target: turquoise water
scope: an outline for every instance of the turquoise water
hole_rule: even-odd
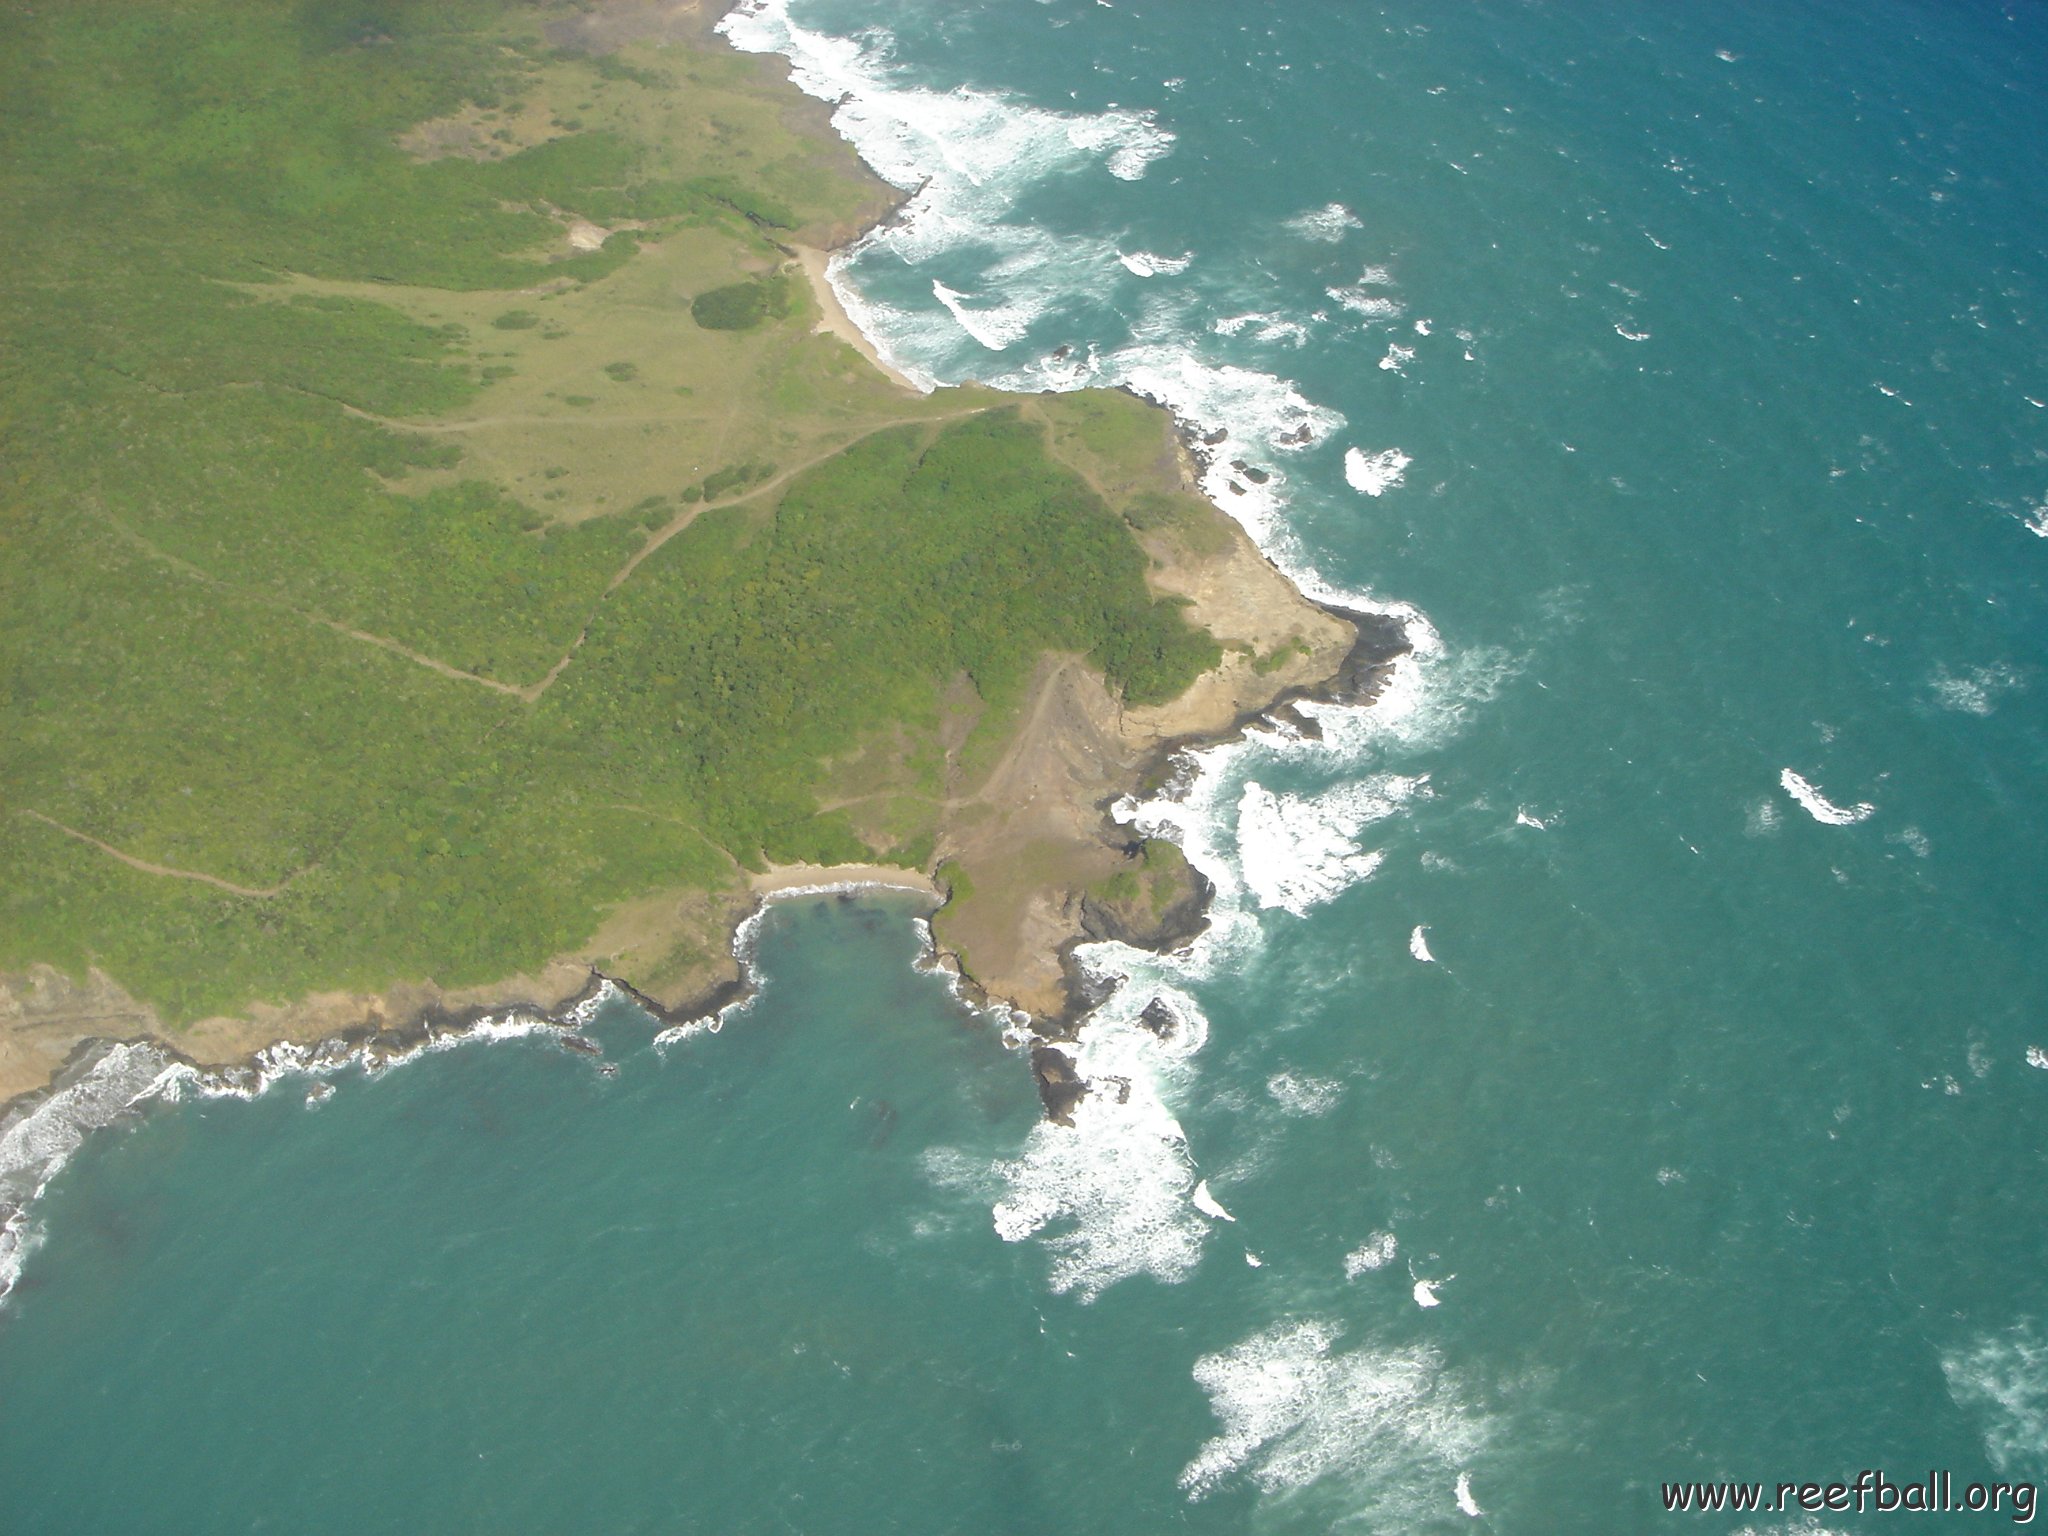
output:
[[[791,52],[872,160],[922,195],[839,274],[866,325],[914,373],[1040,387],[1127,382],[1228,433],[1212,486],[1305,584],[1401,607],[1423,652],[1373,715],[1325,714],[1322,745],[1269,737],[1213,755],[1186,800],[1126,812],[1182,837],[1221,887],[1216,931],[1188,958],[1094,957],[1129,980],[1084,1038],[1083,1067],[1132,1086],[1091,1100],[1075,1133],[1035,1125],[1024,1065],[913,960],[911,913],[886,901],[790,903],[764,925],[765,995],[721,1030],[663,1046],[622,1006],[593,1025],[618,1074],[540,1038],[462,1048],[371,1078],[344,1071],[316,1109],[293,1078],[253,1101],[192,1099],[86,1143],[35,1210],[43,1241],[0,1314],[0,1475],[11,1530],[194,1529],[1389,1531],[1879,1530],[1896,1518],[1662,1515],[1663,1480],[2048,1477],[2048,1069],[2043,797],[2048,606],[2048,12],[2036,5],[1102,5],[819,1],[744,18],[738,40]],[[1155,995],[1184,1020],[1163,1044],[1128,1022]]]

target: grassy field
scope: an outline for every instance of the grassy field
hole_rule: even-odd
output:
[[[449,986],[514,974],[585,941],[608,912],[660,890],[725,887],[765,860],[931,857],[940,730],[957,716],[993,740],[1043,650],[1082,652],[1133,702],[1171,697],[1218,653],[1145,585],[1145,538],[1207,526],[1141,483],[1166,442],[1158,413],[1102,396],[1000,409],[981,393],[907,394],[825,335],[785,247],[832,242],[885,210],[888,196],[798,110],[767,64],[689,38],[600,34],[603,12],[465,0],[281,6],[249,0],[0,0],[0,969],[101,966],[173,1021],[314,991],[431,976]]]

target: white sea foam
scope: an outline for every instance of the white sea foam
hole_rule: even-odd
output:
[[[1414,1301],[1419,1308],[1433,1309],[1443,1305],[1438,1291],[1456,1276],[1447,1276],[1439,1280],[1415,1280],[1412,1291]]]
[[[161,1092],[167,1075],[178,1065],[162,1049],[148,1043],[114,1044],[70,1083],[36,1103],[13,1111],[0,1126],[0,1301],[13,1289],[26,1258],[36,1245],[31,1216],[36,1199],[91,1132],[111,1124]]]
[[[2023,521],[2023,526],[2037,537],[2048,538],[2048,500],[2027,514]]]
[[[1472,1491],[1470,1473],[1461,1471],[1457,1478],[1454,1489],[1454,1502],[1461,1512],[1472,1518],[1479,1518],[1485,1513],[1477,1503]]]
[[[1364,827],[1393,813],[1426,788],[1425,780],[1385,776],[1345,785],[1313,796],[1271,792],[1256,780],[1246,782],[1239,801],[1237,821],[1238,856],[1246,885],[1264,908],[1283,908],[1298,917],[1372,876],[1385,854],[1364,848],[1355,840]]]
[[[248,1065],[209,1069],[173,1061],[154,1092],[169,1103],[189,1097],[256,1099],[285,1079],[327,1077],[351,1068],[373,1078],[426,1057],[474,1043],[494,1043],[565,1032],[564,1024],[535,1013],[515,1009],[502,1014],[486,1015],[457,1028],[430,1028],[407,1044],[393,1048],[374,1042],[356,1046],[336,1037],[310,1046],[283,1041],[255,1053]]]
[[[1326,291],[1327,295],[1345,309],[1369,320],[1390,320],[1399,318],[1405,310],[1399,300],[1361,285],[1330,287]]]
[[[1472,707],[1491,699],[1518,664],[1504,652],[1476,650],[1447,654],[1418,615],[1409,628],[1417,653],[1401,661],[1377,702],[1368,708],[1303,704],[1323,734],[1319,742],[1263,733],[1193,754],[1198,770],[1190,784],[1148,801],[1122,801],[1112,813],[1136,831],[1175,840],[1216,887],[1212,933],[1197,953],[1221,956],[1258,941],[1258,926],[1249,913],[1265,896],[1331,892],[1343,878],[1359,879],[1371,869],[1350,836],[1361,826],[1407,806],[1427,791],[1424,780],[1378,774],[1318,796],[1278,797],[1257,781],[1260,764],[1270,761],[1364,766],[1388,750],[1433,746],[1455,733]]]
[[[1291,233],[1303,238],[1330,243],[1341,241],[1348,233],[1363,228],[1362,221],[1344,204],[1333,202],[1320,208],[1306,211],[1287,220],[1284,227]]]
[[[1227,1222],[1235,1222],[1235,1218],[1212,1193],[1206,1180],[1199,1180],[1195,1185],[1190,1197],[1191,1203],[1199,1210],[1210,1217]]]
[[[891,341],[909,327],[910,317],[894,307],[870,300],[846,279],[849,254],[835,251],[826,263],[827,281],[849,319],[870,342],[883,362],[911,381],[920,390],[928,394],[937,388],[939,382],[935,375],[895,349]]]
[[[1263,342],[1282,342],[1297,348],[1306,344],[1311,334],[1307,324],[1275,314],[1253,311],[1219,318],[1210,322],[1210,329],[1217,334],[1232,337],[1249,332],[1251,340]]]
[[[1365,826],[1389,816],[1427,790],[1427,778],[1381,775],[1312,796],[1273,793],[1254,780],[1245,784],[1239,804],[1238,845],[1244,880],[1264,908],[1282,908],[1300,917],[1371,875],[1385,857],[1382,852],[1363,849],[1354,839]]]
[[[1416,925],[1411,932],[1408,943],[1409,952],[1414,959],[1423,963],[1434,963],[1436,958],[1430,949],[1427,941],[1428,925]]]
[[[1416,355],[1415,349],[1398,343],[1390,343],[1387,352],[1379,361],[1377,366],[1382,370],[1404,375],[1407,364],[1413,361]]]
[[[1903,847],[1915,857],[1924,859],[1930,856],[1932,849],[1931,842],[1919,827],[1908,825],[1886,836],[1886,842]]]
[[[1268,1078],[1266,1088],[1268,1095],[1290,1115],[1309,1118],[1324,1116],[1341,1100],[1344,1091],[1343,1084],[1337,1080],[1291,1071],[1282,1071]]]
[[[934,279],[931,290],[963,329],[986,349],[1001,352],[1026,336],[1032,322],[1041,311],[1041,306],[1030,302],[1001,303],[983,308],[969,308],[967,302],[968,296]]]
[[[1965,1346],[1942,1357],[1941,1363],[1951,1398],[1977,1422],[1989,1460],[2002,1474],[2039,1479],[2048,1473],[2048,1344],[2031,1321],[2023,1320],[2008,1331],[1982,1334]]]
[[[1118,257],[1121,264],[1134,275],[1143,278],[1164,275],[1177,275],[1185,271],[1192,262],[1192,253],[1176,257],[1167,257],[1142,251],[1125,253],[1120,251]]]
[[[1490,1423],[1463,1402],[1456,1382],[1432,1348],[1336,1350],[1339,1328],[1315,1319],[1277,1324],[1226,1350],[1199,1358],[1193,1376],[1208,1395],[1220,1429],[1184,1467],[1179,1480],[1191,1501],[1201,1500],[1238,1474],[1269,1495],[1332,1480],[1342,1484],[1353,1519],[1363,1528],[1416,1528],[1428,1512],[1441,1509],[1449,1484],[1490,1440]]]
[[[1052,1253],[1052,1284],[1087,1299],[1127,1275],[1180,1279],[1199,1258],[1205,1225],[1192,1206],[1193,1166],[1171,1106],[1184,1094],[1207,1023],[1180,987],[1242,961],[1263,940],[1256,911],[1263,894],[1302,909],[1371,871],[1364,850],[1331,846],[1315,825],[1347,792],[1274,799],[1269,827],[1253,809],[1249,839],[1239,834],[1248,766],[1269,754],[1361,766],[1377,751],[1451,728],[1474,699],[1491,657],[1451,658],[1418,610],[1331,587],[1310,567],[1286,522],[1288,479],[1273,460],[1319,448],[1347,424],[1282,376],[1207,359],[1191,339],[1206,325],[1220,335],[1300,347],[1326,318],[1249,312],[1210,322],[1189,285],[1148,283],[1139,289],[1128,341],[1105,353],[1083,337],[1056,356],[1027,357],[1023,338],[1078,303],[1109,301],[1116,269],[1156,277],[1187,258],[1126,251],[1107,239],[1044,230],[1012,218],[1025,188],[1099,167],[1130,177],[1171,148],[1172,136],[1147,113],[1057,114],[987,91],[924,89],[892,65],[885,31],[835,39],[794,25],[785,0],[750,0],[720,25],[738,47],[788,54],[799,86],[837,104],[834,122],[879,173],[912,194],[902,212],[850,253],[892,256],[911,268],[944,257],[936,307],[926,314],[854,301],[846,309],[894,363],[923,383],[971,374],[1001,389],[1032,390],[1120,384],[1167,407],[1195,437],[1218,439],[1203,455],[1201,486],[1311,598],[1398,618],[1414,649],[1395,664],[1376,707],[1302,705],[1322,730],[1321,744],[1257,731],[1249,740],[1198,754],[1195,781],[1160,799],[1118,807],[1122,819],[1176,840],[1217,889],[1209,930],[1183,953],[1159,957],[1112,944],[1083,945],[1076,958],[1110,993],[1070,1049],[1092,1090],[1074,1111],[1074,1127],[1038,1126],[1019,1155],[990,1170],[1002,1193],[993,1215],[1005,1238],[1039,1237]],[[1335,242],[1360,225],[1349,210],[1334,204],[1290,222],[1296,236]],[[1398,312],[1385,269],[1367,268],[1354,286],[1368,319]],[[1163,1041],[1135,1021],[1144,1003],[1166,993],[1186,1025]],[[1239,477],[1229,462],[1256,449],[1268,478]],[[1004,1037],[1022,1044],[1029,1030],[1013,1025]]]
[[[720,1033],[728,1022],[753,1010],[766,983],[758,959],[759,935],[771,907],[786,901],[820,896],[884,892],[927,893],[923,885],[892,879],[837,879],[781,887],[762,893],[756,906],[735,928],[730,949],[746,982],[737,996],[712,1013],[676,1022],[655,1033],[651,1043],[660,1050],[703,1035]],[[940,964],[929,923],[920,917],[914,925],[920,937],[920,952],[913,962],[913,969],[936,972],[945,977],[956,1000],[973,1011],[980,1011],[962,995],[957,974]],[[614,990],[607,981],[591,1009]]]
[[[2020,675],[2011,666],[1976,666],[1959,675],[1944,667],[1938,667],[1930,680],[1930,686],[1941,708],[1985,717],[1995,710],[1999,697],[2022,686]]]
[[[890,183],[923,197],[937,188],[926,209],[954,213],[962,188],[993,189],[999,196],[1048,171],[1097,161],[1118,179],[1133,180],[1173,148],[1174,136],[1148,112],[1113,110],[1097,114],[1064,114],[1027,106],[998,93],[965,89],[943,92],[907,85],[897,78],[887,55],[892,40],[878,28],[848,39],[798,26],[790,17],[787,0],[744,0],[719,23],[718,30],[742,51],[782,53],[791,60],[793,83],[809,94],[838,104],[833,124]]]
[[[665,1027],[654,1035],[651,1042],[657,1049],[665,1050],[669,1047],[707,1033],[717,1033],[722,1028],[723,1014],[715,1012],[696,1019],[690,1019]]]
[[[1862,822],[1875,813],[1876,807],[1868,802],[1859,802],[1850,806],[1841,806],[1830,801],[1808,780],[1789,767],[1781,771],[1780,783],[1785,792],[1816,821],[1824,825],[1843,826]]]
[[[2028,1065],[2037,1069],[2048,1070],[2048,1050],[2038,1045],[2033,1045],[2026,1048],[2025,1059]]]
[[[1345,1256],[1343,1264],[1346,1280],[1356,1279],[1359,1275],[1380,1270],[1388,1266],[1396,1256],[1398,1248],[1397,1240],[1392,1232],[1376,1231]]]
[[[1197,436],[1227,435],[1205,459],[1199,484],[1206,495],[1243,526],[1255,541],[1311,596],[1336,596],[1301,560],[1285,520],[1286,477],[1276,469],[1266,484],[1248,484],[1238,478],[1230,463],[1249,447],[1276,455],[1296,454],[1318,445],[1347,426],[1342,414],[1307,400],[1292,382],[1270,373],[1234,365],[1207,363],[1179,342],[1141,342],[1111,354],[1105,361],[1103,382],[1115,382],[1167,408]],[[1370,606],[1369,601],[1353,595],[1350,606]]]
[[[1174,985],[1174,979],[1203,966],[1207,935],[1188,959],[1157,955],[1113,943],[1084,946],[1075,958],[1110,993],[1076,1041],[1062,1045],[1091,1089],[1073,1110],[1071,1128],[1043,1122],[1033,1128],[1019,1157],[999,1161],[991,1171],[1002,1196],[992,1208],[996,1231],[1009,1242],[1039,1235],[1052,1255],[1051,1285],[1086,1302],[1121,1279],[1145,1274],[1170,1284],[1185,1278],[1199,1261],[1206,1223],[1194,1212],[1193,1193],[1197,1181],[1183,1130],[1168,1104],[1187,1084],[1190,1062],[1208,1040],[1208,1022],[1194,998]],[[1157,996],[1181,1022],[1164,1038],[1139,1021],[1144,1008]]]
[[[1292,382],[1268,373],[1231,365],[1208,364],[1180,345],[1158,344],[1127,349],[1114,355],[1121,382],[1197,426],[1227,428],[1232,442],[1255,442],[1273,450],[1284,451],[1313,445],[1344,429],[1347,420],[1338,412],[1309,402]]]
[[[1460,731],[1475,709],[1496,699],[1505,683],[1521,670],[1522,659],[1504,650],[1485,646],[1448,650],[1420,612],[1402,605],[1369,605],[1400,616],[1413,651],[1396,662],[1376,700],[1366,707],[1305,702],[1299,706],[1323,734],[1320,742],[1295,743],[1278,736],[1259,738],[1250,749],[1254,756],[1358,770],[1391,751],[1409,752],[1439,746]],[[1357,597],[1337,594],[1324,600],[1361,605]],[[1205,763],[1225,760],[1202,755]]]
[[[1405,472],[1413,460],[1398,448],[1390,448],[1369,454],[1353,446],[1347,450],[1345,457],[1345,473],[1347,481],[1354,490],[1371,497],[1379,497],[1403,483]]]
[[[848,39],[805,28],[791,19],[787,0],[746,0],[719,23],[719,30],[740,50],[787,55],[797,87],[836,105],[833,123],[881,177],[912,195],[894,219],[869,234],[851,253],[883,248],[913,266],[943,253],[972,252],[982,259],[975,300],[957,288],[935,293],[960,328],[986,349],[1003,352],[1061,295],[1090,292],[1120,254],[1109,240],[1059,239],[1005,220],[1022,189],[1051,176],[1099,167],[1115,179],[1135,180],[1173,147],[1173,136],[1148,112],[1117,109],[1095,114],[1062,113],[1030,106],[1000,93],[968,89],[940,91],[908,83],[890,60],[890,35],[877,28]],[[925,387],[937,381],[930,355],[949,355],[948,341],[928,335],[924,318],[900,309],[856,303],[847,312],[892,363]]]
[[[1171,1284],[1184,1278],[1200,1260],[1202,1229],[1191,1205],[1192,1169],[1181,1128],[1147,1084],[1131,1082],[1131,1102],[1121,1103],[1102,1087],[1109,1075],[1097,1060],[1081,1067],[1095,1088],[1074,1110],[1072,1128],[1043,1122],[1032,1128],[1020,1157],[996,1165],[1006,1192],[992,1210],[996,1231],[1007,1242],[1041,1235],[1052,1256],[1050,1286],[1090,1302],[1112,1283],[1144,1273]]]

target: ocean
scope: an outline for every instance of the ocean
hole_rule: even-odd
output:
[[[247,1096],[181,1077],[72,1151],[32,1210],[19,1282],[0,1310],[0,1491],[6,1530],[953,1532],[1865,1532],[1899,1525],[1877,1512],[1665,1515],[1660,1485],[1683,1481],[2048,1481],[2048,345],[2048,8],[2030,0],[1639,7],[1614,0],[1243,4],[1200,0],[754,0],[725,24],[738,47],[783,54],[908,207],[834,266],[848,308],[896,365],[924,381],[1138,389],[1213,438],[1206,486],[1309,592],[1400,614],[1417,648],[1372,709],[1313,708],[1321,740],[1273,730],[1204,753],[1189,785],[1118,814],[1180,841],[1218,887],[1213,929],[1184,956],[1089,951],[1116,989],[1082,1034],[1082,1070],[1104,1083],[1069,1130],[1040,1122],[1027,1064],[928,967],[914,905],[878,892],[778,902],[749,937],[763,990],[718,1027],[665,1038],[619,998],[586,1020],[602,1059],[514,1027],[383,1070],[280,1071]],[[1135,1018],[1156,997],[1178,1022],[1163,1040]],[[2007,1513],[1907,1522],[1994,1529]],[[159,1081],[142,1060],[107,1095]]]

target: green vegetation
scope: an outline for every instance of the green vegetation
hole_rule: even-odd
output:
[[[1041,433],[1004,409],[949,425],[927,442],[928,430],[909,426],[875,435],[792,481],[770,517],[742,505],[704,514],[609,602],[563,682],[542,701],[537,726],[568,752],[575,741],[600,737],[638,800],[689,820],[746,863],[762,852],[775,861],[871,858],[843,818],[813,815],[821,764],[892,721],[930,718],[943,684],[963,672],[985,700],[1014,700],[1042,650],[1085,650],[1134,703],[1169,699],[1219,657],[1215,643],[1144,589],[1141,554],[1086,485],[1044,457]]]
[[[774,465],[746,463],[727,467],[715,472],[685,494],[689,501],[713,501],[728,496],[741,489],[771,479],[774,473]]]
[[[965,871],[957,861],[949,860],[939,866],[934,875],[937,884],[955,900],[964,901],[973,893],[973,885]]]
[[[1136,901],[1142,891],[1138,873],[1132,869],[1122,869],[1100,882],[1092,889],[1091,894],[1106,902],[1122,905]]]
[[[1182,851],[1175,844],[1159,839],[1145,839],[1134,862],[1093,885],[1088,894],[1097,901],[1122,909],[1126,914],[1158,920],[1172,903],[1193,888],[1193,876]]]
[[[101,966],[175,1020],[311,991],[430,976],[452,986],[515,974],[585,940],[611,905],[668,887],[717,887],[764,859],[931,858],[928,800],[885,797],[867,820],[818,809],[829,769],[886,730],[928,731],[963,675],[998,729],[1044,648],[1084,651],[1133,702],[1172,697],[1217,651],[1148,590],[1114,463],[1143,433],[1120,402],[1066,450],[1072,404],[1050,413],[1061,464],[1019,414],[895,392],[838,342],[811,334],[808,289],[757,273],[780,260],[763,225],[823,243],[884,206],[839,146],[798,138],[767,65],[693,46],[593,59],[548,44],[542,28],[578,14],[476,0],[274,6],[257,0],[0,0],[0,816],[0,968]],[[136,870],[51,825],[56,822],[141,859],[265,894]],[[929,751],[907,746],[877,791],[930,787]],[[578,253],[565,219],[642,224]],[[504,113],[503,139],[472,131],[480,109]]]
[[[1296,655],[1307,656],[1311,650],[1301,639],[1297,638],[1276,648],[1268,654],[1254,656],[1252,664],[1255,673],[1262,676],[1269,675],[1278,670]]]
[[[698,324],[706,329],[732,331],[749,330],[769,320],[782,318],[788,314],[791,302],[790,286],[787,279],[779,276],[724,286],[702,293],[691,304],[691,314]]]

